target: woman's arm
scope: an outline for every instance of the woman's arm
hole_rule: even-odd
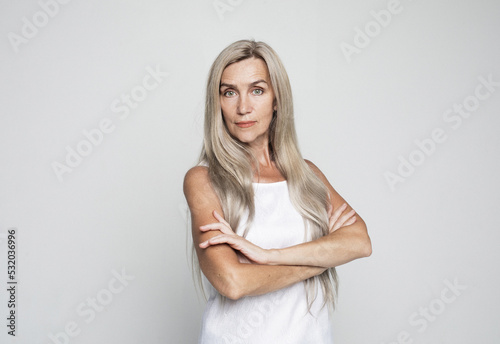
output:
[[[353,216],[354,212],[341,196],[336,192],[322,172],[311,162],[306,160],[309,166],[328,188],[333,215],[330,219],[330,233],[318,239],[286,248],[265,250],[253,244],[238,236],[228,232],[208,239],[202,243],[202,248],[223,243],[228,244],[252,260],[262,264],[275,265],[301,265],[320,266],[326,268],[338,266],[359,258],[371,256],[371,244],[366,225],[361,217],[357,214],[354,222],[349,220]],[[211,231],[219,227],[225,232],[224,226],[220,224],[212,224],[204,229]],[[337,229],[335,223],[346,224]]]
[[[229,245],[223,244],[201,249],[199,244],[222,233],[216,230],[205,232],[200,231],[200,226],[214,222],[213,210],[223,214],[219,200],[211,185],[206,167],[197,166],[187,172],[184,182],[184,193],[191,212],[193,241],[197,254],[201,270],[213,286],[223,295],[231,299],[238,299],[243,296],[264,294],[273,291],[278,290],[322,273],[326,268],[311,266],[292,266],[295,264],[287,264],[287,266],[275,265],[264,265],[240,263],[236,253]]]
[[[341,265],[356,259],[370,256],[372,252],[371,241],[367,231],[367,226],[361,217],[357,213],[355,222],[351,224],[332,231],[327,235],[313,241],[278,250],[271,250],[269,257],[268,264],[293,265],[312,265],[326,267],[326,268]],[[306,159],[306,162],[327,187],[330,195],[331,205],[334,211],[341,212],[340,216],[348,217],[354,212],[344,199],[336,192],[323,173],[311,162]]]

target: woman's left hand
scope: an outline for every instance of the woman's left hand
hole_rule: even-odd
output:
[[[213,215],[219,222],[206,225],[200,227],[200,231],[206,232],[212,230],[218,230],[224,233],[210,238],[210,239],[199,244],[199,248],[207,248],[207,247],[225,243],[229,245],[234,249],[238,251],[252,262],[260,264],[267,264],[270,251],[262,248],[254,244],[242,237],[234,233],[230,226],[220,214],[215,211],[214,210]]]

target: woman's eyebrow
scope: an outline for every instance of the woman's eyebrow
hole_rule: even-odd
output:
[[[265,80],[261,79],[256,81],[255,81],[250,84],[249,86],[251,87],[256,85],[257,84],[262,82],[267,84],[267,82]]]
[[[220,88],[225,87],[237,89],[237,86],[232,84],[222,83],[220,84]],[[254,86],[260,83],[267,83],[264,79],[260,79],[260,80],[255,81],[249,84],[249,88],[250,87]]]

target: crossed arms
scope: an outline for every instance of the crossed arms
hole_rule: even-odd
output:
[[[320,274],[328,268],[338,266],[359,258],[371,256],[371,243],[367,232],[366,225],[359,215],[354,215],[354,211],[334,189],[320,170],[313,164],[306,160],[310,167],[325,184],[330,194],[331,208],[329,212],[330,218],[330,233],[316,240],[281,249],[264,250],[234,233],[223,217],[223,212],[218,198],[211,185],[206,167],[198,166],[187,171],[184,182],[184,192],[191,212],[193,241],[201,270],[213,286],[223,295],[234,300],[246,296],[263,294],[280,289]],[[249,264],[241,261],[237,254],[237,251],[249,259],[258,264]]]

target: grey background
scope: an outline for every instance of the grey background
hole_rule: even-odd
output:
[[[338,267],[341,280],[339,302],[334,321],[336,343],[496,343],[499,337],[498,254],[499,159],[500,87],[494,85],[489,97],[473,104],[480,77],[500,82],[500,2],[490,1],[252,1],[71,1],[66,4],[52,1],[0,1],[0,163],[0,318],[7,318],[7,229],[17,228],[17,336],[13,339],[2,324],[1,343],[54,343],[51,334],[62,343],[195,343],[204,303],[195,292],[186,252],[189,242],[182,185],[184,173],[195,163],[201,147],[204,89],[209,66],[223,48],[237,39],[252,38],[269,43],[281,56],[291,80],[295,101],[297,127],[302,154],[320,167],[335,188],[365,219],[372,239],[373,256]],[[86,141],[83,131],[93,131],[105,117],[114,128],[98,145],[89,146],[80,164],[58,178],[52,164],[65,162],[67,151]],[[443,116],[446,111],[467,100],[475,110],[456,127]],[[131,91],[141,99],[124,119],[110,107]],[[392,187],[385,175],[398,172],[400,158],[415,161],[414,168]],[[153,90],[141,93],[141,85],[150,68],[167,73]],[[372,37],[357,53],[347,56],[341,50],[368,29]],[[428,142],[437,128],[447,137],[424,155],[414,140]],[[386,26],[377,25],[371,11],[378,13],[392,6],[397,9]],[[22,44],[12,44],[12,37],[21,37],[27,22],[40,24]],[[102,303],[90,321],[92,297]],[[114,275],[123,272],[131,277],[121,285]],[[454,294],[448,283],[461,285]]]

